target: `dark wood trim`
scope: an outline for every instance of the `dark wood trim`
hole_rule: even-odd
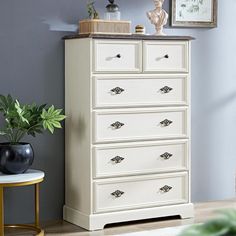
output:
[[[165,36],[146,35],[139,35],[135,34],[127,35],[122,35],[104,34],[86,34],[82,35],[78,34],[73,34],[75,35],[70,35],[63,37],[63,40],[76,39],[84,38],[103,39],[117,39],[136,40],[194,40],[194,38],[190,36],[169,36],[171,35]]]

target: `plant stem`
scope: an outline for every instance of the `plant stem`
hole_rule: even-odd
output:
[[[26,133],[27,132],[22,131],[21,132],[18,136],[16,140],[16,142],[18,142],[23,138]]]
[[[26,133],[30,131],[32,129],[38,126],[40,124],[36,124],[32,126],[28,129],[27,129]]]
[[[16,143],[17,141],[17,137],[19,130],[15,131],[13,138],[13,142]]]
[[[8,142],[11,142],[11,136],[8,134],[6,134],[5,137]]]
[[[14,142],[14,135],[13,130],[10,126],[9,131],[9,135],[8,133],[9,139],[10,142]]]

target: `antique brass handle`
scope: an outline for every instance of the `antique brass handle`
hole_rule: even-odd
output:
[[[125,91],[124,89],[119,87],[116,87],[110,90],[110,91],[115,94],[120,94]]]
[[[166,185],[160,188],[160,190],[161,192],[165,193],[169,192],[172,188],[171,186]]]
[[[117,190],[114,192],[110,194],[116,198],[122,197],[121,196],[125,193],[123,191]]]
[[[160,89],[161,92],[165,94],[170,92],[174,89],[168,86],[164,86],[164,87]]]
[[[166,119],[162,121],[161,120],[160,124],[165,127],[166,127],[172,124],[173,122],[173,121]]]
[[[160,155],[160,157],[164,159],[165,160],[166,160],[170,159],[173,155],[173,154],[166,152]]]
[[[121,163],[124,159],[124,158],[120,156],[117,156],[113,158],[112,157],[111,161],[117,164]]]
[[[116,122],[112,124],[111,123],[111,127],[113,127],[115,129],[120,129],[123,125],[124,127],[124,123],[122,123],[118,121]]]

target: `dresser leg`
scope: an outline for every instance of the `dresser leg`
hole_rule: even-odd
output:
[[[4,202],[3,195],[3,187],[0,187],[0,235],[3,236],[4,236],[4,204],[3,200]]]
[[[190,219],[194,217],[194,205],[191,203],[187,204],[186,205],[186,206],[181,209],[181,213],[180,215],[181,219]]]
[[[39,228],[39,183],[38,183],[36,184],[35,185],[35,227]]]

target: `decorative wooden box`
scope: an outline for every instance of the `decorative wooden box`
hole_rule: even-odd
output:
[[[131,34],[131,22],[129,21],[117,21],[99,20],[83,20],[79,22],[79,34],[123,34]]]

